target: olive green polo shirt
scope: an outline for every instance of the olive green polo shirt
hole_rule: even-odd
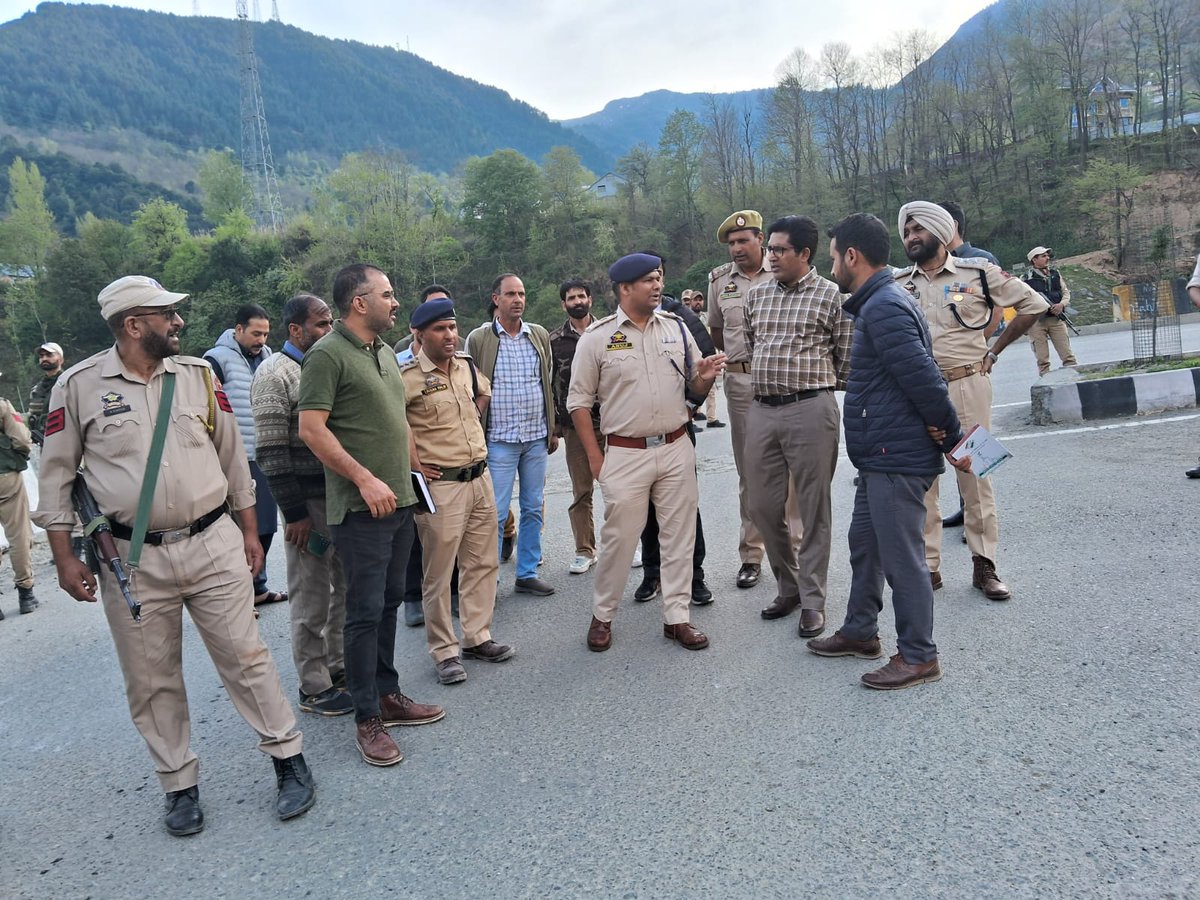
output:
[[[312,346],[303,359],[298,409],[328,411],[327,426],[350,456],[393,489],[399,509],[417,503],[411,482],[409,442],[404,385],[394,352],[377,337],[371,345],[363,342],[338,320],[332,331]],[[341,524],[347,512],[369,510],[354,483],[326,467],[327,518],[330,524]]]

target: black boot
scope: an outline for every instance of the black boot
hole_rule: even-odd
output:
[[[656,575],[646,574],[640,586],[635,590],[634,597],[635,602],[647,602],[659,593],[660,586],[659,577]]]
[[[310,770],[301,753],[285,759],[273,759],[277,780],[278,790],[276,810],[280,819],[285,820],[301,815],[310,809],[315,803],[315,783]]]
[[[185,836],[200,832],[204,827],[204,816],[198,800],[198,786],[193,786],[184,790],[166,793],[166,814],[164,818],[164,825],[170,834],[176,836]]]
[[[18,587],[19,605],[19,610],[21,614],[25,614],[32,613],[39,605],[32,588],[24,588]]]

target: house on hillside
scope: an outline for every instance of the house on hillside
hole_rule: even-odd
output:
[[[1089,138],[1101,138],[1133,134],[1136,88],[1128,85],[1123,85],[1111,78],[1105,77],[1094,84],[1089,93],[1086,108],[1086,122]],[[1071,135],[1079,132],[1077,112],[1072,105],[1070,117]]]
[[[17,281],[23,281],[31,279],[35,276],[31,267],[27,266],[18,266],[0,265],[0,283],[11,284]]]
[[[585,188],[587,192],[600,199],[608,199],[616,196],[620,187],[626,184],[627,180],[616,173],[608,172],[593,183]]]

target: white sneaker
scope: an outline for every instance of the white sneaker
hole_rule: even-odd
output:
[[[634,550],[635,551],[631,566],[632,569],[642,568],[643,566],[642,552],[640,546]]]
[[[580,554],[575,556],[572,563],[569,568],[570,574],[584,574],[597,563],[595,558]]]

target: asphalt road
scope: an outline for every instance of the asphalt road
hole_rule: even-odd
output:
[[[142,742],[130,723],[108,633],[99,610],[58,593],[43,551],[38,573],[41,610],[19,617],[11,585],[0,594],[0,803],[0,896],[17,898],[134,897],[742,897],[1101,897],[1200,896],[1200,820],[1197,692],[1187,673],[1200,664],[1196,631],[1195,516],[1200,484],[1182,476],[1197,458],[1198,410],[1067,429],[1025,425],[1034,360],[1027,346],[1015,346],[996,370],[996,429],[1016,456],[995,474],[1003,526],[999,573],[1015,590],[1011,603],[991,603],[971,588],[969,551],[949,532],[935,626],[945,677],[938,683],[896,693],[864,691],[857,679],[873,662],[813,657],[796,635],[796,617],[766,623],[757,614],[773,597],[770,575],[753,591],[736,590],[736,490],[727,429],[699,436],[701,494],[715,604],[693,614],[713,646],[693,654],[662,640],[659,603],[625,603],[614,624],[614,649],[595,655],[585,648],[592,576],[569,576],[568,482],[561,454],[554,457],[548,484],[544,575],[559,587],[550,599],[510,595],[512,564],[505,566],[495,636],[519,647],[516,659],[500,666],[468,662],[469,680],[451,688],[437,685],[421,631],[400,628],[398,664],[406,693],[446,704],[448,717],[434,726],[395,730],[406,760],[390,770],[367,767],[353,748],[351,721],[303,716],[305,751],[318,781],[318,805],[306,816],[283,825],[273,818],[274,771],[227,699],[191,625],[186,626],[185,661],[207,829],[195,838],[171,839],[160,827],[162,797]],[[850,577],[845,543],[854,471],[843,459],[834,481],[835,537],[828,592],[831,628],[840,622]],[[260,622],[291,696],[296,692],[284,607],[269,607]],[[1128,333],[1076,338],[1081,363],[1129,356]],[[885,608],[880,627],[887,652],[895,652],[891,611]],[[1200,326],[1187,325],[1184,348],[1200,348]],[[282,553],[269,560],[276,584],[283,584]]]

